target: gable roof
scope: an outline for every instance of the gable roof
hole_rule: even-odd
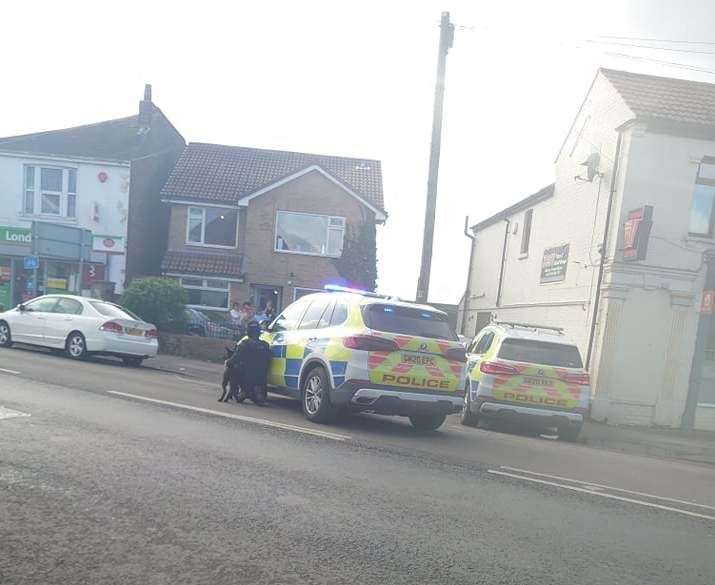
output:
[[[140,131],[139,115],[126,117],[63,129],[0,138],[0,151],[49,155],[71,156],[110,160],[132,160],[170,148],[181,148],[185,143],[182,136],[158,107],[151,103],[151,120],[146,124],[150,129]]]
[[[647,118],[710,126],[715,126],[715,84],[681,79],[641,74],[618,70],[600,68],[599,72],[610,82],[636,117]]]
[[[550,184],[537,192],[523,199],[480,222],[471,226],[472,231],[475,233],[491,225],[499,222],[524,209],[526,209],[540,202],[553,196],[554,192],[555,184]]]
[[[294,175],[298,176],[308,167],[318,167],[342,186],[384,213],[381,161],[294,152],[202,143],[190,143],[183,151],[162,191],[162,199],[238,204],[239,200],[262,190]]]

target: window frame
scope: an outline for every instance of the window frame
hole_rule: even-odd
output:
[[[77,221],[77,212],[79,169],[75,166],[66,166],[49,164],[23,163],[22,168],[22,216],[58,219],[73,221]],[[42,169],[57,170],[61,171],[61,191],[42,189]],[[43,195],[59,196],[59,214],[42,211]],[[74,173],[74,191],[69,190],[69,182],[70,173]],[[32,187],[28,187],[28,169],[32,169]],[[70,214],[70,201],[72,197],[72,214]],[[31,206],[27,205],[31,200]]]
[[[293,292],[293,302],[294,302],[305,296],[309,294],[319,293],[325,291],[322,289],[314,289],[306,287],[294,287]],[[299,297],[297,295],[297,291],[308,291]]]
[[[701,185],[713,188],[715,190],[715,179],[704,178],[700,177],[701,168],[703,164],[709,165],[715,167],[715,159],[711,159],[706,157],[699,161],[694,184],[692,189],[689,212],[692,212],[694,202],[695,190],[697,185]],[[690,216],[688,218],[688,234],[690,237],[709,238],[713,238],[715,231],[715,192],[713,194],[713,202],[711,206],[708,233],[695,232],[691,231]]]
[[[340,258],[344,249],[345,236],[347,229],[347,220],[344,216],[330,215],[308,212],[302,212],[276,209],[274,221],[274,236],[273,240],[274,248],[274,252],[278,253],[304,255],[310,256],[332,258]],[[302,215],[323,218],[327,218],[324,244],[326,253],[305,252],[301,251],[279,249],[277,245],[278,231],[278,223],[280,214]],[[328,254],[328,248],[329,240],[331,231],[340,231],[342,236],[341,241],[341,249],[339,254]],[[342,220],[342,227],[331,226],[331,220]]]
[[[524,258],[528,256],[530,246],[533,221],[534,209],[532,208],[525,211],[523,222],[520,247],[520,257]]]
[[[187,208],[185,238],[185,245],[192,246],[225,249],[236,249],[238,244],[239,220],[239,213],[238,208],[227,206],[211,206],[211,209],[223,209],[236,212],[236,228],[234,236],[234,241],[233,245],[212,244],[205,243],[206,239],[206,218],[208,206],[190,205]],[[190,222],[192,210],[200,210],[202,215],[201,226],[201,242],[197,242],[190,240]]]
[[[225,307],[219,307],[211,305],[200,305],[187,303],[186,307],[192,308],[197,310],[204,309],[219,311],[229,311],[231,305],[230,290],[232,281],[228,279],[217,277],[208,277],[196,275],[182,275],[173,277],[178,280],[181,287],[186,290],[195,290],[211,292],[227,293],[227,301]],[[226,287],[222,288],[214,286],[208,286],[208,281],[216,282],[217,281],[222,281],[226,283]],[[202,285],[190,284],[184,284],[184,279],[193,279],[202,281]]]

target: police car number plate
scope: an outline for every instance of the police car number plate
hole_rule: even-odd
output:
[[[435,362],[434,357],[426,356],[422,355],[414,354],[403,353],[401,362],[409,364],[416,365],[434,366]]]
[[[524,380],[525,383],[535,386],[542,386],[549,387],[553,386],[553,381],[548,379],[540,378],[533,378],[525,377]]]

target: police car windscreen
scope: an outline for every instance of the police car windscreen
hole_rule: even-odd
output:
[[[385,332],[431,338],[457,340],[456,334],[452,329],[445,315],[435,312],[422,310],[414,308],[383,304],[374,304],[367,306],[364,310],[364,316],[367,326],[372,329]]]
[[[553,343],[524,339],[505,339],[502,344],[497,357],[509,360],[560,367],[581,368],[583,364],[577,347],[570,345]]]

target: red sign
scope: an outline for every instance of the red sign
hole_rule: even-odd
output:
[[[105,280],[105,265],[97,263],[83,263],[82,286],[86,288],[91,287],[96,282]]]
[[[108,179],[108,174],[104,171],[102,171],[98,173],[98,180],[103,183],[105,183]]]
[[[652,225],[653,206],[646,206],[629,212],[624,227],[624,241],[623,258],[627,261],[638,261],[646,259],[649,236]]]
[[[104,238],[103,243],[104,247],[109,249],[113,248],[116,244],[115,240],[111,238]]]
[[[704,290],[703,293],[700,312],[701,314],[705,314],[712,315],[715,311],[715,290]]]

